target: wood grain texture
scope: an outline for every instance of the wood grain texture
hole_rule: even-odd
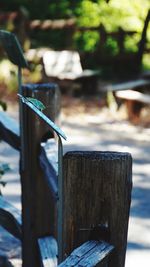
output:
[[[113,249],[113,246],[105,242],[101,241],[96,241],[92,240],[86,242],[79,247],[75,249],[67,259],[59,265],[59,267],[82,266],[82,267],[86,266],[91,267],[98,266],[103,260],[105,258],[110,254]]]
[[[88,240],[90,235],[89,231],[82,231],[82,229],[89,229],[94,226],[101,224],[107,225],[110,232],[110,243],[115,246],[115,251],[112,256],[108,266],[111,267],[124,267],[126,249],[128,224],[131,196],[132,180],[132,159],[130,153],[108,152],[79,152],[69,152],[65,155],[63,160],[64,180],[64,194],[63,207],[64,217],[63,226],[64,230],[63,237],[63,243],[64,245],[63,250],[64,256],[69,255],[72,250]],[[101,236],[97,236],[97,239],[101,239]]]
[[[40,250],[41,256],[42,266],[45,267],[57,267],[57,253],[58,255],[57,243],[54,237],[50,236],[46,237],[38,239],[38,242]]]
[[[21,170],[22,198],[23,231],[23,266],[33,267],[34,266],[39,267],[40,263],[37,242],[37,238],[48,235],[54,235],[55,229],[55,205],[53,199],[45,182],[42,171],[40,165],[39,159],[40,149],[40,144],[49,137],[53,136],[46,124],[31,110],[23,104],[24,145],[25,160],[25,164],[24,170]],[[29,84],[22,86],[24,96],[31,97],[35,98],[41,101],[46,107],[45,114],[53,120],[57,119],[60,107],[60,95],[59,88],[54,84]]]

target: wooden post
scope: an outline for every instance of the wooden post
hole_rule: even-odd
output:
[[[108,264],[109,267],[123,267],[125,262],[125,258],[127,239],[128,223],[131,197],[132,179],[131,177],[132,173],[132,161],[130,153],[106,152],[68,152],[64,157],[63,161],[64,191],[63,210],[64,214],[63,219],[63,227],[64,231],[63,236],[63,253],[66,257],[73,249],[91,238],[91,233],[90,229],[95,226],[96,227],[101,224],[108,226],[108,232],[111,234],[107,238],[111,244],[115,246],[115,250]],[[93,238],[103,239],[101,232]]]
[[[21,173],[22,195],[22,208],[23,230],[23,267],[31,267],[36,266],[36,267],[40,266],[40,262],[39,257],[37,246],[37,238],[47,235],[54,234],[55,208],[54,209],[55,204],[51,195],[42,177],[42,172],[39,163],[39,157],[40,144],[42,140],[53,134],[49,132],[47,125],[34,113],[27,106],[23,105],[23,121],[22,121],[24,132],[24,146],[25,160],[24,164],[21,164]],[[28,84],[22,86],[24,96],[32,97],[37,99],[43,102],[46,107],[44,113],[54,121],[58,116],[60,108],[60,93],[58,87],[54,84]]]

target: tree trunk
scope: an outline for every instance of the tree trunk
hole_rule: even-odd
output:
[[[142,65],[143,52],[144,53],[146,42],[146,38],[148,26],[150,19],[150,8],[147,13],[147,16],[146,16],[144,24],[142,33],[140,43],[139,41],[139,46],[137,56],[137,66],[139,69],[140,72]]]

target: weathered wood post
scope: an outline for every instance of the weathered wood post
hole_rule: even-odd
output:
[[[123,267],[125,262],[125,258],[127,239],[128,223],[131,197],[132,179],[131,177],[132,173],[132,161],[130,153],[106,152],[68,152],[64,157],[63,161],[64,191],[63,210],[64,214],[63,219],[63,227],[64,231],[63,236],[63,252],[64,256],[68,255],[73,249],[91,238],[107,239],[107,241],[115,246],[115,250],[108,264],[109,267]],[[93,227],[97,227],[102,224],[109,227],[106,238],[100,230],[100,232],[96,231],[95,234],[91,231]]]
[[[30,267],[36,266],[36,267],[40,266],[39,256],[37,246],[37,237],[53,234],[54,236],[55,220],[55,204],[51,195],[44,181],[38,158],[40,150],[40,144],[43,139],[50,137],[52,137],[47,125],[30,109],[25,105],[23,105],[23,122],[22,120],[24,131],[24,146],[25,152],[24,167],[21,171],[22,197],[22,206],[23,228],[23,267],[27,266]],[[45,111],[42,112],[55,122],[59,114],[60,108],[60,92],[58,87],[54,84],[28,84],[22,86],[23,95],[28,97],[32,97],[37,99],[41,101],[46,107]]]

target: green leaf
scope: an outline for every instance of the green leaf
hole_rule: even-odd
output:
[[[4,102],[0,100],[0,105],[3,109],[5,112],[7,109],[7,104]]]
[[[41,111],[44,111],[42,110],[46,109],[45,105],[40,101],[34,98],[28,97],[25,98],[30,102],[37,108]]]
[[[66,140],[67,139],[65,135],[61,129],[52,121],[43,113],[32,103],[25,97],[21,96],[23,95],[17,94],[23,103],[30,107],[36,114],[50,126],[50,129],[51,127],[53,131],[60,137],[60,136]]]
[[[10,168],[8,164],[0,164],[0,175],[2,175],[9,170],[10,170]]]
[[[7,183],[3,181],[0,181],[0,186],[1,184],[4,188],[5,187]]]

